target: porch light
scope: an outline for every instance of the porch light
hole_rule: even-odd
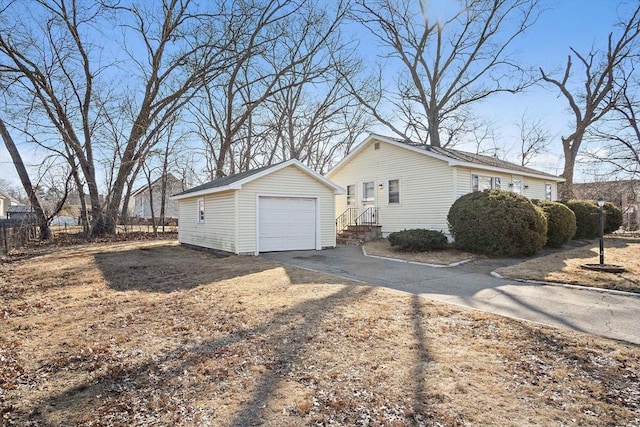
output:
[[[379,190],[382,190],[384,187],[382,183],[381,182],[378,186]]]

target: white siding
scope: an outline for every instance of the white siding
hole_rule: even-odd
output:
[[[236,191],[222,193],[204,196],[205,204],[205,219],[203,223],[198,223],[196,209],[198,197],[180,200],[179,205],[180,210],[179,215],[179,242],[230,252],[236,252],[235,241],[235,203]]]
[[[372,180],[376,181],[376,205],[379,211],[379,222],[382,226],[383,234],[410,228],[424,228],[448,232],[446,218],[449,208],[454,200],[454,170],[446,162],[380,141],[371,141],[362,151],[328,178],[345,189],[347,185],[356,184],[356,207],[360,207],[363,181]],[[400,179],[400,204],[388,204],[388,183],[390,179]],[[346,195],[338,195],[336,199],[336,217],[346,210]],[[375,142],[379,142],[379,149],[375,151]],[[379,188],[380,183],[383,188]]]
[[[347,207],[347,195],[336,195],[335,216],[339,216],[349,207],[361,208],[363,188],[361,183],[374,180],[376,188],[376,204],[379,213],[378,220],[382,227],[383,234],[410,228],[425,228],[449,233],[446,219],[450,207],[457,198],[472,191],[471,174],[501,178],[502,190],[510,190],[509,185],[513,179],[522,179],[522,194],[530,198],[545,199],[545,183],[552,183],[554,201],[557,194],[557,186],[555,182],[509,174],[456,166],[449,166],[447,161],[435,159],[417,152],[373,139],[362,150],[347,163],[326,177],[345,189],[350,185],[356,185],[356,203]],[[388,204],[388,183],[390,179],[400,179],[400,205]],[[376,142],[380,147],[375,149]]]
[[[335,247],[335,237],[334,198],[333,190],[321,182],[311,177],[294,166],[287,167],[245,184],[238,194],[238,242],[237,253],[256,253],[257,219],[256,204],[258,196],[274,196],[279,195],[284,196],[317,197],[320,207],[320,239],[321,247]]]
[[[545,199],[545,184],[552,184],[552,199],[556,201],[557,193],[557,182],[513,174],[509,174],[479,170],[461,167],[456,167],[457,171],[456,190],[456,199],[465,194],[471,192],[471,176],[475,174],[480,176],[501,177],[501,189],[508,191],[510,190],[509,184],[515,179],[520,179],[522,182],[522,190],[521,194],[531,199]]]

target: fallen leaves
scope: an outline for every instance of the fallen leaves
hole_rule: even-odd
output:
[[[5,425],[350,425],[373,426],[496,424],[638,424],[640,419],[638,348],[600,338],[548,328],[440,304],[382,288],[365,286],[304,270],[280,266],[260,258],[243,257],[218,258],[165,242],[149,241],[69,246],[54,252],[43,252],[0,266],[0,311],[3,315],[0,342],[0,415]]]

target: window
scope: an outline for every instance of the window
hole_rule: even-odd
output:
[[[473,174],[472,177],[472,191],[479,191],[488,190],[494,188],[501,188],[501,177],[494,177],[477,175]]]
[[[397,179],[393,179],[388,181],[388,203],[391,204],[399,204],[400,202],[400,191],[399,180]]]
[[[373,181],[368,181],[370,182],[364,182],[363,185],[363,193],[362,198],[363,202],[368,201],[366,202],[371,202],[375,200],[375,186]]]
[[[202,198],[197,200],[197,222],[200,223],[204,223],[205,219],[205,209],[204,198]]]
[[[356,202],[355,185],[347,185],[347,204],[348,206],[355,205]]]
[[[552,200],[552,185],[548,183],[546,184],[545,185],[545,199],[548,200]]]
[[[374,145],[374,150],[379,150],[380,146],[380,143],[378,142],[377,141]]]

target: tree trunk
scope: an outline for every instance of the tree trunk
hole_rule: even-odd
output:
[[[6,147],[11,157],[22,184],[29,198],[33,210],[36,215],[36,219],[40,228],[39,238],[42,240],[46,240],[50,239],[51,235],[49,226],[49,222],[40,204],[31,182],[27,171],[25,167],[20,154],[2,119],[0,119],[0,133],[4,141]]]

